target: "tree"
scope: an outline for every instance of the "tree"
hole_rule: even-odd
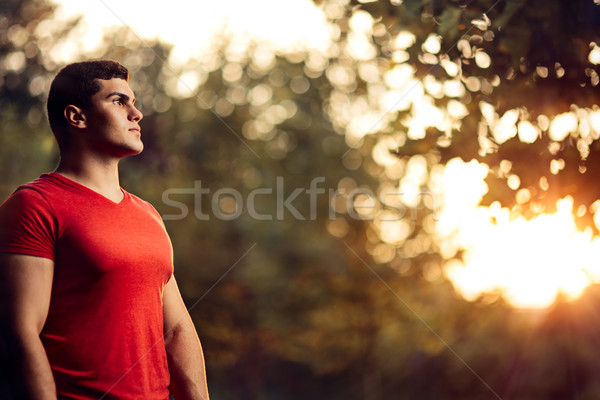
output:
[[[386,75],[409,64],[414,70],[408,75],[424,83],[405,90],[409,92],[423,91],[428,101],[445,114],[451,114],[451,127],[426,125],[424,132],[411,135],[409,128],[417,111],[401,104],[385,107],[374,105],[382,121],[370,127],[377,137],[407,130],[406,142],[397,148],[400,157],[429,153],[443,163],[455,157],[483,162],[491,167],[487,180],[490,190],[484,201],[488,204],[496,200],[508,207],[516,207],[527,216],[534,216],[541,209],[553,212],[557,199],[570,195],[575,199],[575,209],[583,205],[585,211],[578,215],[581,225],[596,228],[592,220],[596,207],[590,207],[600,196],[592,182],[598,171],[596,140],[600,134],[595,93],[599,80],[598,70],[599,54],[597,44],[600,38],[596,28],[600,22],[600,8],[592,1],[553,2],[525,1],[412,1],[353,2],[347,7],[348,13],[335,20],[341,28],[339,48],[343,49],[338,61],[347,60],[359,39],[370,46],[371,56],[354,63],[358,91],[348,95],[356,98],[372,86],[380,85]],[[520,188],[529,191],[530,200],[517,202],[515,192],[505,185],[508,174],[520,177]],[[362,64],[377,64],[379,79],[372,76],[365,80],[359,69]],[[360,28],[357,21],[371,18],[371,27]],[[510,171],[503,171],[499,164],[511,165]],[[411,94],[396,91],[396,99]],[[323,2],[325,7],[341,2]],[[460,108],[454,100],[458,100],[465,108]]]
[[[53,70],[56,66],[49,53],[58,42],[51,37],[52,32],[59,37],[72,29],[76,21],[54,23],[51,32],[48,25],[43,23],[53,15],[53,7],[42,1],[31,1],[23,2],[10,0],[0,3],[0,57],[3,61],[0,71],[0,107],[2,111],[0,118],[0,156],[3,165],[0,191],[5,197],[19,184],[36,177],[40,170],[47,170],[56,162],[57,152],[45,119],[45,99]]]

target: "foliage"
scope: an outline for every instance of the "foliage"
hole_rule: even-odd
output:
[[[597,61],[592,62],[590,54],[600,40],[597,27],[600,23],[600,7],[592,1],[585,0],[548,2],[532,0],[428,1],[410,0],[396,3],[384,1],[365,4],[352,3],[371,14],[381,28],[373,40],[379,63],[387,61],[390,69],[397,64],[393,59],[393,39],[402,31],[409,31],[416,36],[415,43],[408,50],[418,78],[434,75],[441,83],[455,79],[445,66],[449,60],[458,66],[460,80],[468,90],[459,99],[467,108],[467,114],[451,135],[451,142],[447,141],[448,133],[429,127],[426,137],[413,140],[398,149],[400,156],[435,152],[443,163],[457,156],[467,160],[476,159],[489,165],[492,170],[486,179],[491,189],[483,203],[499,201],[505,206],[518,208],[524,215],[531,217],[541,210],[552,213],[557,199],[570,195],[575,199],[575,210],[582,205],[587,212],[579,216],[581,225],[596,228],[591,220],[596,207],[590,207],[600,196],[596,186],[592,183],[599,172],[597,136],[597,126],[591,134],[586,134],[585,117],[579,119],[579,128],[558,139],[553,138],[545,121],[564,113],[584,114],[597,108],[596,93],[599,80]],[[510,161],[510,173],[520,177],[520,189],[527,189],[532,196],[525,204],[516,200],[515,191],[502,184],[509,174],[501,171],[500,164],[503,160]],[[512,136],[498,140],[493,125],[510,109],[517,113]],[[533,143],[525,143],[517,135],[517,121],[530,121],[539,132]],[[440,35],[441,49],[434,59],[424,58],[422,46],[432,33]],[[493,106],[496,121],[492,121],[482,113],[482,102]],[[435,98],[436,105],[446,107],[449,97]],[[550,171],[552,162],[560,162],[561,171]],[[399,116],[396,130],[404,127]],[[539,185],[542,177],[548,184]]]
[[[40,37],[40,24],[52,14],[52,7],[42,1],[32,1],[23,3],[19,1],[3,1],[0,5],[0,87],[0,108],[2,112],[0,119],[0,157],[2,161],[2,180],[0,184],[0,192],[5,196],[25,179],[29,180],[38,176],[40,170],[48,170],[56,160],[56,152],[53,139],[49,135],[50,131],[45,120],[44,99],[51,73],[48,69],[56,68],[44,52],[51,46],[48,37]],[[72,28],[73,24],[62,26],[57,24],[59,34]],[[22,146],[26,142],[30,146]]]

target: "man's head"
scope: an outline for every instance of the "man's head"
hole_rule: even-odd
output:
[[[68,138],[68,124],[64,114],[67,106],[72,105],[85,109],[91,105],[91,97],[102,89],[101,80],[108,80],[116,78],[128,81],[129,73],[126,67],[114,60],[95,60],[70,64],[61,69],[52,82],[47,103],[48,120],[60,147],[66,144],[65,142]]]

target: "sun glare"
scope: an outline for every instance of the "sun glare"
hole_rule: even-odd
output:
[[[600,269],[596,262],[600,249],[600,238],[594,237],[590,229],[583,232],[577,229],[573,217],[573,200],[569,196],[557,201],[557,211],[552,214],[542,214],[528,220],[496,202],[488,207],[474,205],[486,191],[482,184],[487,169],[477,162],[465,163],[454,159],[443,172],[443,188],[445,199],[438,220],[438,237],[444,244],[449,260],[445,267],[446,276],[452,281],[456,288],[466,299],[473,300],[484,293],[496,293],[503,296],[509,303],[518,308],[542,308],[550,305],[559,293],[571,300],[577,298],[588,285],[599,281]],[[458,250],[463,250],[462,260],[452,259]]]
[[[180,65],[191,59],[201,63],[203,56],[215,50],[214,46],[224,39],[230,40],[234,48],[245,50],[250,43],[266,43],[276,52],[282,53],[307,50],[326,51],[331,40],[324,13],[310,0],[258,0],[250,2],[240,0],[196,1],[171,0],[166,6],[163,2],[122,1],[110,0],[84,2],[76,0],[52,0],[58,5],[57,18],[64,21],[82,15],[83,23],[76,35],[68,40],[77,49],[77,53],[57,48],[55,59],[62,62],[71,61],[76,54],[92,53],[101,46],[103,34],[111,27],[127,26],[139,37],[144,40],[159,39],[174,46],[169,62]]]

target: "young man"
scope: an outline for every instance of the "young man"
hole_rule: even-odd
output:
[[[135,97],[128,84],[128,70],[116,61],[101,60],[71,64],[62,69],[53,81],[48,98],[48,118],[60,150],[60,163],[56,170],[18,188],[0,208],[0,356],[15,399],[126,399],[167,400],[171,391],[175,399],[208,399],[203,356],[200,343],[173,276],[172,247],[161,218],[150,204],[123,190],[119,184],[118,165],[120,158],[140,153],[143,148],[139,123],[143,115],[134,105]]]

